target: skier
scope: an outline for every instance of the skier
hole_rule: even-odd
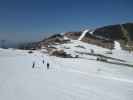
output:
[[[33,68],[35,68],[35,62],[33,62],[32,67]]]
[[[43,65],[44,64],[44,60],[42,60]]]
[[[51,64],[47,63],[47,69],[49,69],[50,65]]]

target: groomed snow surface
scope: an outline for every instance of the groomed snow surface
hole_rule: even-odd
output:
[[[91,60],[76,58],[61,58],[50,56],[47,54],[41,53],[41,51],[34,51],[34,53],[30,54],[26,51],[17,50],[9,49],[8,50],[0,49],[0,100],[133,100],[133,68],[131,67],[110,64],[94,60],[93,61],[94,57],[86,55],[82,55]],[[81,42],[76,41],[70,44],[60,45],[60,48],[64,46],[71,48],[70,50],[66,51],[70,53],[74,53],[74,50],[78,50],[83,52],[87,51],[92,48],[98,53],[103,53],[110,50],[99,47],[92,45],[88,45]],[[117,51],[114,50],[111,56],[120,58],[125,60],[129,60],[127,58],[133,59],[133,54],[128,54],[128,52],[122,51],[117,50]],[[86,49],[82,48],[74,47],[79,44],[85,46]],[[47,62],[50,63],[50,67],[48,70],[46,66]],[[35,62],[35,68],[32,68],[33,62]],[[44,65],[42,62],[44,59]]]

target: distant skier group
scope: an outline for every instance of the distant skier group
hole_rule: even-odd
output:
[[[50,63],[48,61],[46,64],[46,68],[49,69],[50,67]],[[32,66],[33,70],[35,67],[35,63],[36,65],[35,60],[32,64]],[[42,63],[45,64],[45,62],[46,61],[42,60]]]

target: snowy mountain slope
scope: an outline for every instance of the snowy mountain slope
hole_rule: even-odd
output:
[[[94,60],[96,58],[95,56],[85,55],[82,54],[78,56],[84,57],[82,58],[61,58],[53,56],[49,56],[48,54],[41,53],[41,51],[34,51],[34,53],[30,54],[26,51],[9,49],[9,50],[0,49],[0,99],[3,100],[40,100],[45,100],[43,99],[50,100],[89,100],[87,99],[94,100],[120,100],[118,99],[125,100],[132,100],[133,96],[133,68],[131,67],[124,66],[112,64],[107,63]],[[133,59],[133,55],[128,53],[120,50],[112,50],[113,54],[107,54],[104,52],[109,52],[110,50],[93,45],[84,43],[80,41],[73,41],[72,39],[71,43],[64,44],[55,46],[60,49],[63,48],[67,52],[76,55],[75,51],[86,52],[90,51],[90,49],[94,49],[94,52],[97,53],[106,55],[121,59],[128,60],[128,57]],[[50,69],[47,71],[46,64],[48,61],[50,64]],[[33,62],[35,62],[35,67],[36,68],[32,69]],[[46,61],[43,65],[42,60]],[[121,52],[125,52],[122,55]],[[83,58],[88,58],[84,60]]]
[[[0,49],[0,100],[40,100],[85,100],[115,100],[132,100],[133,96],[133,67],[128,65],[133,65],[133,54],[126,51],[121,50],[119,43],[115,41],[115,49],[111,50],[77,40],[71,40],[71,41],[63,44],[49,45],[51,47],[62,50],[67,53],[72,55],[74,57],[78,55],[78,58],[61,58],[54,56],[50,56],[46,51],[48,50],[44,49],[38,50],[34,50],[33,53],[29,53],[29,50],[5,49]],[[108,62],[102,61],[97,61],[98,57],[106,58]],[[85,35],[85,30],[80,36],[81,40]],[[50,65],[50,69],[47,69],[47,63],[51,64]],[[33,63],[36,64],[33,69]],[[44,59],[44,64],[42,63]]]
[[[132,59],[131,59],[126,59],[131,57],[132,58],[132,55],[133,54],[126,51],[124,51],[118,48],[121,48],[117,46],[120,44],[116,45],[115,49],[112,50],[104,48],[94,45],[82,42],[82,41],[75,40],[71,40],[71,42],[69,43],[58,45],[54,45],[56,46],[52,45],[58,49],[62,49],[63,50],[69,54],[73,55],[74,56],[79,55],[81,57],[89,57],[90,59],[90,55],[88,56],[87,54],[91,54],[92,49],[94,53],[95,56],[95,54],[98,55],[106,56],[107,58],[111,57],[115,59],[119,59],[125,61],[130,64],[133,64]],[[92,58],[97,58],[97,56],[96,56]],[[92,54],[91,58],[93,56]],[[110,54],[111,53],[113,54]]]

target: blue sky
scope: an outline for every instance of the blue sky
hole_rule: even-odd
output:
[[[50,34],[63,32],[70,31],[79,31],[80,29],[89,28],[94,28],[106,25],[121,23],[129,22],[133,22],[133,0],[0,0],[0,39],[5,39],[11,41],[18,41],[22,42],[23,41],[27,41],[38,40],[50,35]]]

